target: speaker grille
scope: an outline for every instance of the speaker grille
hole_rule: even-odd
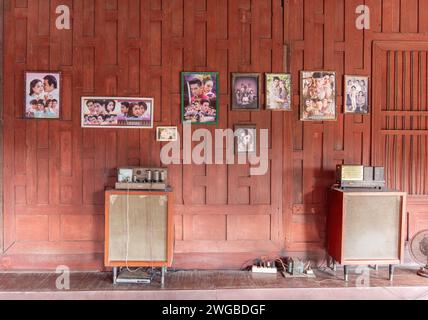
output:
[[[355,196],[347,195],[344,205],[346,213],[344,231],[344,258],[348,260],[366,260],[375,259],[379,260],[384,259],[386,260],[399,258],[400,230],[401,223],[400,219],[401,213],[401,196],[369,196],[363,195]]]
[[[162,262],[167,261],[167,232],[168,200],[166,196],[114,195],[110,196],[109,222],[109,261],[119,261],[138,262],[142,261],[153,262]],[[129,223],[127,223],[127,215],[129,218]]]

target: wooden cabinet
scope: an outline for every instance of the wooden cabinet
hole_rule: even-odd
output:
[[[390,277],[392,278],[393,266],[402,263],[404,251],[405,225],[406,193],[394,191],[380,191],[368,189],[351,189],[347,190],[333,189],[330,196],[330,205],[327,223],[327,250],[333,261],[345,266],[345,276],[347,280],[347,265],[390,265]]]
[[[114,268],[115,273],[118,267],[160,267],[164,268],[172,266],[173,252],[173,200],[171,192],[132,191],[123,190],[108,190],[105,196],[105,266]]]

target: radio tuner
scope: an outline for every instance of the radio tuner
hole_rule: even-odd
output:
[[[356,165],[338,165],[336,171],[336,177],[337,183],[340,188],[374,188],[381,189],[385,188],[386,184],[385,179],[385,171],[384,167],[371,167]]]

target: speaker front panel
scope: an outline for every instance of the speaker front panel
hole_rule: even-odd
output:
[[[394,260],[399,259],[400,255],[401,220],[402,200],[400,196],[347,195],[344,204],[345,215],[344,224],[344,256],[345,260]]]
[[[125,195],[111,195],[109,201],[109,261],[148,262],[162,262],[167,261],[167,235],[168,213],[168,196]]]

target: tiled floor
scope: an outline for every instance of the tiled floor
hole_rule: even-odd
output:
[[[207,299],[212,300],[225,299],[229,300],[280,299],[421,299],[428,300],[428,279],[417,277],[415,269],[396,268],[394,282],[388,281],[388,268],[382,268],[377,271],[370,269],[370,276],[356,274],[357,270],[351,269],[349,283],[343,282],[343,275],[341,271],[334,272],[329,269],[316,271],[316,278],[285,278],[280,275],[254,275],[248,272],[228,271],[172,271],[167,274],[165,285],[161,286],[158,274],[150,285],[113,285],[111,273],[74,273],[70,275],[70,290],[57,290],[56,283],[59,275],[47,273],[35,274],[31,273],[25,274],[6,273],[0,274],[0,299],[161,299],[200,300]]]

